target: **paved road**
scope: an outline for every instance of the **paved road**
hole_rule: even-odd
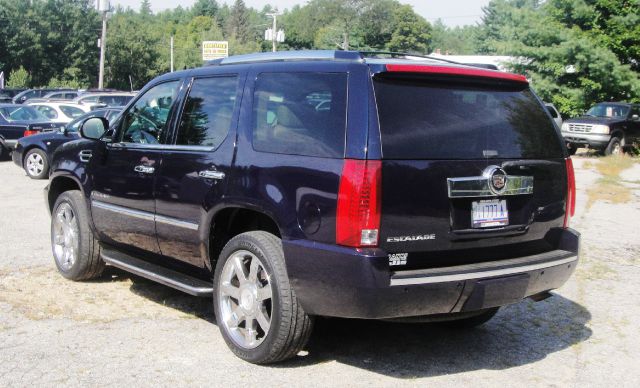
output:
[[[319,321],[306,353],[287,363],[268,367],[255,366],[238,360],[228,351],[214,322],[210,300],[194,298],[116,270],[109,271],[100,281],[72,283],[57,275],[49,247],[49,220],[41,192],[47,181],[33,181],[9,161],[0,162],[0,386],[51,386],[55,385],[146,386],[257,386],[261,384],[280,386],[458,386],[465,384],[476,386],[640,386],[640,374],[637,369],[640,358],[640,240],[637,235],[640,216],[640,163],[625,172],[626,185],[634,189],[631,204],[596,203],[587,211],[585,190],[599,178],[590,160],[590,168],[581,168],[585,160],[576,160],[578,188],[578,216],[573,225],[583,233],[583,259],[573,279],[552,298],[538,303],[527,301],[505,308],[484,327],[468,331],[452,331],[437,326],[333,319]]]

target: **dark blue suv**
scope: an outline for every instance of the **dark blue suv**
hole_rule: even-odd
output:
[[[578,263],[579,235],[568,227],[576,203],[573,167],[559,131],[523,76],[426,59],[420,61],[359,52],[315,51],[258,54],[226,58],[201,68],[167,74],[150,82],[113,123],[94,117],[81,126],[82,139],[64,144],[55,153],[46,198],[52,214],[51,239],[55,263],[63,276],[77,281],[99,277],[105,265],[112,265],[194,295],[213,298],[217,323],[230,349],[241,358],[254,363],[272,363],[295,356],[307,343],[315,316],[450,322],[471,327],[488,321],[500,307],[528,297],[539,301],[566,282]]]

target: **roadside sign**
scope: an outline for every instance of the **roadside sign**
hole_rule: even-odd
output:
[[[228,57],[228,41],[203,41],[202,46],[203,61],[208,61]]]

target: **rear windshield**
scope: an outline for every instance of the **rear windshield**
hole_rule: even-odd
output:
[[[558,158],[563,156],[561,145],[552,121],[528,87],[519,85],[509,86],[496,86],[484,84],[463,84],[426,80],[389,78],[377,76],[374,82],[380,125],[383,156],[387,159],[471,159],[494,158]]]

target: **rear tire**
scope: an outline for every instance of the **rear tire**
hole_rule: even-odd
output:
[[[624,152],[623,149],[623,145],[621,139],[617,137],[613,137],[610,141],[606,148],[605,147],[604,154],[605,156],[614,155],[620,155]]]
[[[25,171],[30,178],[35,179],[41,179],[48,178],[49,166],[49,162],[46,153],[42,150],[38,148],[34,148],[25,155],[23,164]]]
[[[58,270],[65,278],[76,281],[87,280],[99,277],[103,271],[105,264],[100,255],[100,247],[89,226],[89,216],[85,200],[81,192],[77,190],[70,190],[62,193],[57,199],[53,207],[51,223],[51,242],[54,259]]]
[[[476,327],[481,325],[489,321],[495,316],[499,309],[499,307],[496,307],[485,310],[477,315],[465,318],[448,321],[444,322],[440,322],[441,325],[452,328],[457,329],[468,329]]]
[[[278,362],[294,357],[306,344],[313,328],[313,318],[305,313],[300,305],[290,284],[286,270],[281,240],[272,234],[262,231],[252,231],[235,236],[224,247],[217,262],[214,277],[214,309],[218,326],[225,341],[234,354],[245,361],[257,364],[265,364]]]

